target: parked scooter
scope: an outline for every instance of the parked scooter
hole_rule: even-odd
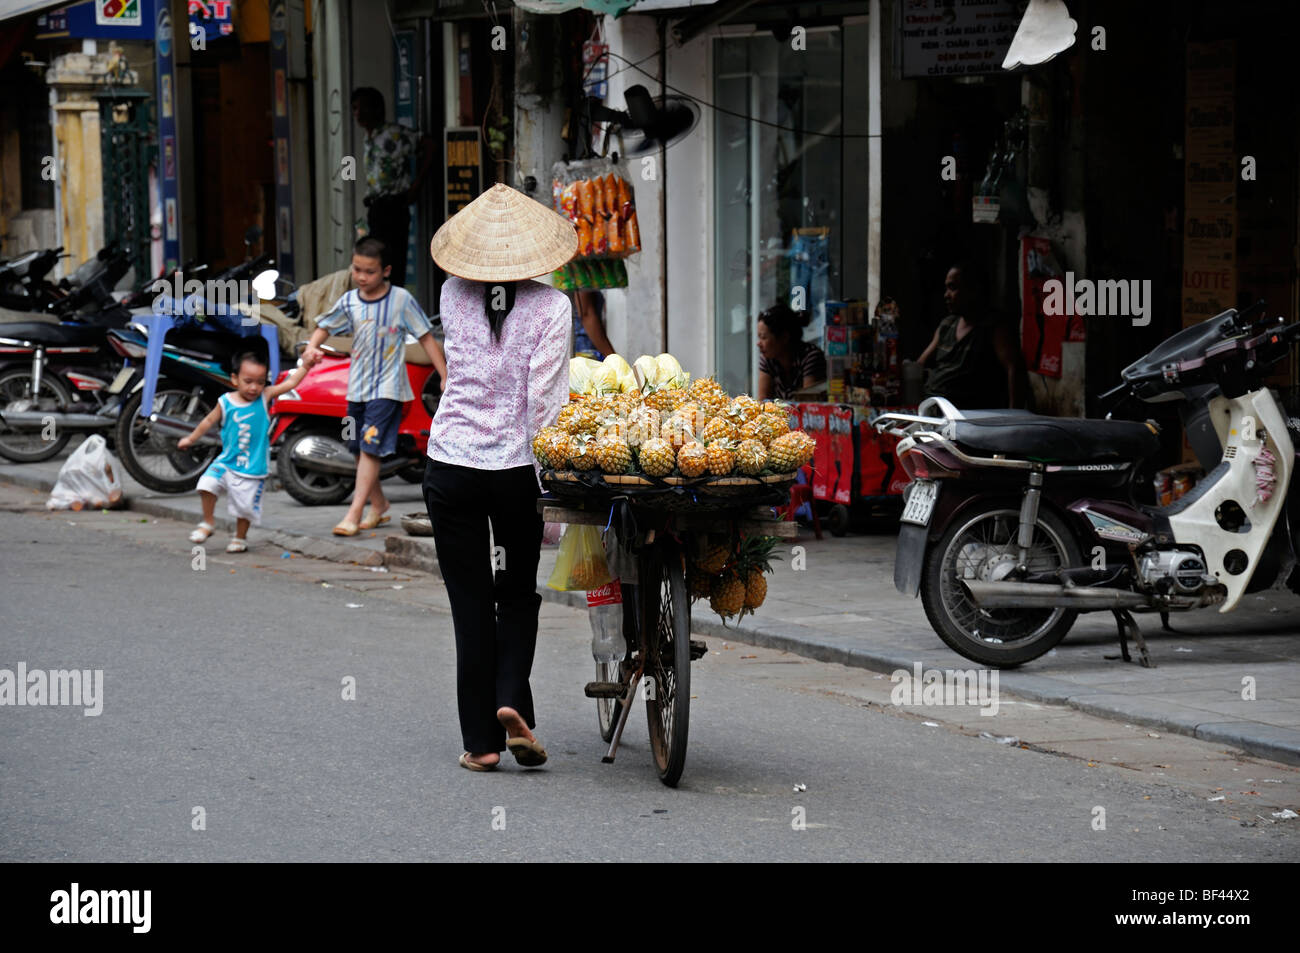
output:
[[[1286,357],[1300,336],[1300,323],[1284,325],[1281,319],[1251,323],[1262,302],[1244,313],[1230,310],[1177,333],[1122,372],[1123,383],[1101,397],[1107,407],[1129,400],[1188,404],[1184,420],[1208,420],[1219,450],[1200,484],[1168,506],[1137,503],[1135,491],[1143,466],[1160,451],[1155,423],[1046,417],[1016,412],[959,410],[943,398],[928,398],[914,414],[882,414],[875,426],[901,438],[896,453],[912,480],[906,492],[895,565],[895,585],[904,594],[920,594],[928,620],[947,645],[978,663],[1007,668],[1040,657],[1063,639],[1080,612],[1111,611],[1116,617],[1123,659],[1129,660],[1128,638],[1136,640],[1144,666],[1150,657],[1131,612],[1169,613],[1217,605],[1221,613],[1233,610],[1247,594],[1282,585],[1300,593],[1300,492],[1294,492],[1300,422],[1287,416],[1265,384],[1265,369]]]
[[[231,360],[240,352],[253,351],[265,361],[269,359],[266,340],[259,335],[243,335],[209,324],[171,329],[165,338],[151,413],[140,416],[145,392],[144,367],[149,342],[147,326],[138,321],[111,335],[113,345],[130,358],[134,374],[121,385],[125,398],[114,422],[117,450],[125,470],[142,485],[159,492],[186,492],[194,489],[201,475],[220,450],[215,434],[207,436],[183,451],[177,445],[230,389]],[[265,269],[273,262],[265,255],[222,273],[213,280],[240,281]],[[284,312],[265,302],[260,303],[263,320],[278,324],[287,319]],[[246,316],[246,307],[236,316],[241,322]],[[266,275],[260,274],[253,280],[260,284]]]
[[[272,405],[272,445],[276,450],[277,473],[288,494],[305,505],[328,505],[340,502],[352,494],[357,460],[347,448],[345,437],[347,406],[346,396],[351,356],[323,345],[325,356],[296,388],[282,395]],[[381,461],[380,478],[395,474],[414,484],[423,481],[426,449],[432,420],[441,396],[441,378],[432,366],[408,360],[405,366],[412,391],[418,397],[405,405],[399,428],[397,454]]]
[[[97,256],[78,269],[76,286],[44,312],[9,313],[0,324],[0,456],[16,462],[38,462],[58,455],[76,430],[101,429],[98,419],[105,409],[110,381],[119,370],[121,360],[108,341],[108,331],[125,326],[131,315],[111,291],[129,265],[119,251]]]

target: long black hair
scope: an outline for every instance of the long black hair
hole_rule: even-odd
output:
[[[517,289],[517,282],[483,282],[484,308],[494,341],[499,343],[502,325],[515,304]],[[494,306],[497,301],[504,302],[503,308]]]

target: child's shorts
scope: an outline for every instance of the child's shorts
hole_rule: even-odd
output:
[[[262,500],[265,478],[251,477],[233,472],[222,464],[213,464],[200,477],[197,488],[220,496],[224,490],[228,495],[227,502],[229,515],[236,519],[248,519],[253,526],[260,525]]]
[[[363,452],[380,458],[395,454],[403,407],[403,402],[383,398],[361,402],[347,401],[347,413],[354,423],[354,437],[347,441],[348,450],[355,455]]]

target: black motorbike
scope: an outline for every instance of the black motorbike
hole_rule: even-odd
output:
[[[1056,418],[1016,412],[960,409],[941,398],[928,398],[915,414],[884,413],[874,425],[901,438],[896,453],[910,477],[899,534],[894,583],[904,594],[918,594],[935,632],[955,651],[984,665],[1013,666],[1037,658],[1061,641],[1081,612],[1110,611],[1115,615],[1122,657],[1129,659],[1128,640],[1136,641],[1145,665],[1150,659],[1132,613],[1172,613],[1210,607],[1230,612],[1247,594],[1281,586],[1300,593],[1300,495],[1296,488],[1300,423],[1283,409],[1266,384],[1268,368],[1292,353],[1300,323],[1253,320],[1262,304],[1243,312],[1231,310],[1180,331],[1122,372],[1122,383],[1101,398],[1104,406],[1182,403],[1185,427],[1208,472],[1187,494],[1163,506],[1138,500],[1139,478],[1160,451],[1155,422]]]
[[[106,429],[100,425],[108,391],[121,366],[121,356],[108,344],[108,330],[125,327],[131,317],[130,310],[113,295],[113,288],[130,267],[121,251],[109,247],[63,281],[59,296],[35,312],[7,312],[0,324],[0,456],[15,462],[38,462],[59,455],[75,432]],[[34,273],[28,269],[24,277],[31,279]]]

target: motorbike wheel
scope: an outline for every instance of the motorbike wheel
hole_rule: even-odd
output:
[[[40,395],[32,393],[32,373],[27,367],[14,367],[0,374],[0,410],[20,401],[30,401],[35,399],[36,409],[57,413],[65,411],[72,399],[67,387],[53,374],[45,373],[42,377]],[[40,432],[20,432],[9,429],[0,424],[0,456],[17,463],[39,462],[55,457],[65,448],[71,437],[71,432],[56,433],[54,440],[45,440]]]
[[[334,505],[348,498],[354,488],[354,479],[341,474],[323,473],[305,469],[293,462],[294,445],[305,438],[320,435],[338,439],[338,423],[328,424],[317,421],[305,421],[289,428],[280,445],[277,457],[277,474],[286,491],[297,501],[308,506]]]
[[[197,447],[190,451],[180,450],[177,446],[180,436],[155,431],[149,420],[138,416],[144,391],[139,391],[131,396],[123,407],[116,426],[118,453],[127,472],[144,487],[158,492],[177,493],[194,490],[202,474],[220,452],[220,447]],[[187,421],[195,426],[216,406],[216,399],[206,393],[195,397],[186,386],[165,381],[158,381],[153,409],[157,413]]]
[[[423,483],[426,470],[426,466],[424,461],[411,465],[401,470],[397,471],[397,475],[407,483],[419,485]]]
[[[1078,616],[1076,611],[1061,609],[979,609],[958,580],[962,578],[980,581],[1010,579],[1017,560],[1018,502],[988,502],[961,514],[926,555],[921,586],[922,605],[934,630],[949,647],[970,660],[1000,668],[1013,667],[1042,656],[1062,640]],[[1060,566],[1078,566],[1083,560],[1072,530],[1057,515],[1043,507],[1035,527],[1028,568],[1030,572],[1048,572]]]

